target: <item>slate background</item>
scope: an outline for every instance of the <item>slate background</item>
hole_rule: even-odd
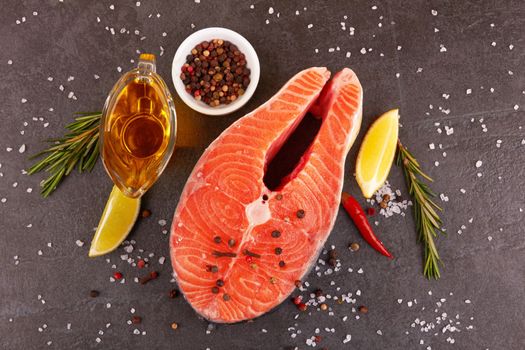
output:
[[[210,1],[142,1],[138,8],[133,1],[10,1],[3,1],[0,16],[1,125],[0,130],[0,198],[7,198],[0,206],[0,348],[5,349],[129,349],[258,349],[307,348],[305,341],[316,327],[336,327],[335,335],[321,331],[324,340],[316,348],[343,349],[449,349],[523,349],[525,345],[525,246],[523,238],[524,177],[525,99],[525,5],[523,1],[381,1]],[[422,258],[411,216],[378,217],[380,235],[397,258],[389,263],[362,242],[346,214],[341,211],[328,243],[337,245],[345,270],[330,276],[308,278],[312,285],[335,293],[329,282],[334,280],[343,292],[362,290],[358,303],[368,305],[370,313],[357,321],[349,305],[335,305],[336,317],[314,311],[295,320],[296,308],[288,302],[254,322],[219,327],[206,336],[207,322],[200,320],[183,299],[167,300],[166,292],[175,285],[170,282],[168,240],[157,220],[170,220],[186,178],[205,147],[230,123],[268,99],[296,71],[314,65],[325,65],[334,72],[347,65],[356,71],[364,87],[364,131],[374,117],[395,106],[400,106],[403,127],[399,134],[435,180],[434,189],[450,199],[441,203],[448,236],[436,240],[445,265],[440,281],[426,281],[421,274]],[[254,98],[241,110],[225,118],[200,116],[177,102],[179,129],[177,149],[164,175],[144,197],[143,205],[154,213],[150,219],[139,221],[129,238],[137,240],[136,248],[156,253],[151,267],[160,271],[160,279],[143,287],[131,281],[138,271],[120,259],[122,249],[108,256],[111,261],[87,258],[88,245],[112,185],[99,161],[92,175],[71,175],[49,199],[43,200],[37,192],[42,175],[27,177],[20,172],[31,164],[27,157],[43,148],[41,140],[59,135],[74,111],[100,109],[108,91],[119,77],[118,66],[127,72],[138,49],[159,54],[161,44],[166,52],[158,60],[158,70],[171,87],[171,60],[180,42],[194,30],[218,24],[240,32],[253,44],[261,59],[262,76]],[[444,311],[451,317],[460,314],[461,332],[451,334],[456,344],[449,344],[438,326],[439,335],[424,334],[409,326],[419,316],[433,322]],[[345,190],[359,194],[352,175],[356,150],[354,146],[348,157]],[[144,321],[138,328],[147,335],[132,335],[133,327],[126,324],[132,306]],[[394,166],[389,180],[406,195],[400,170]],[[109,283],[113,263],[127,278],[125,284]],[[360,242],[363,248],[355,254],[344,249],[350,241]],[[295,339],[290,338],[287,328],[295,324],[304,332]],[[438,133],[435,123],[454,128],[454,134]],[[438,313],[433,312],[440,297],[448,299]],[[365,274],[347,273],[347,267],[364,268]],[[102,291],[97,300],[88,297],[91,288]],[[46,128],[32,117],[42,117],[51,124]],[[429,150],[429,143],[442,144],[443,150]],[[409,309],[405,301],[417,298],[418,304]],[[181,325],[175,333],[168,325],[175,321]],[[159,256],[168,257],[164,266],[156,263]],[[78,238],[87,243],[81,249],[74,243]],[[342,339],[352,333],[352,340],[343,346]],[[68,92],[73,90],[78,100],[67,99]],[[25,153],[17,152],[21,144],[27,145]],[[478,159],[484,161],[481,169],[474,166]],[[351,316],[347,322],[340,320],[345,313]],[[362,47],[374,49],[361,55]],[[355,35],[349,35],[349,27],[355,27]],[[104,26],[115,28],[114,36]],[[119,33],[124,26],[131,34]],[[440,53],[440,43],[448,50]],[[19,266],[12,256],[19,255]]]

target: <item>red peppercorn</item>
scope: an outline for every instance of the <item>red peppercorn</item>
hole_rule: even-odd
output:
[[[295,305],[297,305],[301,304],[302,300],[302,297],[300,296],[296,296],[298,297],[294,297],[292,300]]]
[[[298,306],[297,306],[300,311],[305,311],[307,310],[307,306],[306,304],[301,302]]]
[[[200,90],[196,90],[194,93],[194,95],[195,97],[200,96]]]
[[[193,67],[192,66],[188,66],[187,69],[188,72],[191,73],[193,72]]]
[[[251,263],[253,260],[254,259],[250,256],[246,256],[245,259],[247,263]]]
[[[371,207],[367,208],[367,213],[370,217],[371,216],[375,215],[375,208]]]
[[[156,279],[158,277],[158,273],[157,271],[154,271],[150,272],[150,278],[152,279]]]
[[[322,339],[321,336],[317,335],[314,337],[314,342],[317,343],[321,342]]]
[[[113,274],[114,279],[118,280],[122,279],[123,276],[122,273],[121,273],[117,271]]]
[[[141,269],[145,267],[145,261],[142,259],[140,259],[137,263],[137,267]]]

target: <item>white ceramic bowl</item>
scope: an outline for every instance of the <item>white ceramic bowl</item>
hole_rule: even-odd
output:
[[[176,91],[179,96],[189,107],[198,112],[208,115],[224,115],[235,111],[242,107],[252,96],[257,86],[260,75],[260,66],[257,54],[251,44],[242,36],[236,32],[225,28],[215,27],[211,27],[197,31],[186,38],[179,47],[175,54],[172,65],[172,78]],[[186,62],[186,57],[196,45],[204,41],[209,41],[214,39],[221,39],[233,43],[246,56],[247,66],[250,70],[250,83],[244,94],[228,105],[224,104],[214,107],[208,105],[201,101],[196,100],[193,96],[186,91],[184,84],[180,78],[181,68]]]

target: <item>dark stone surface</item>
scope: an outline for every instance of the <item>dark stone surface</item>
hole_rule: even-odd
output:
[[[0,44],[1,95],[0,164],[0,224],[0,348],[5,349],[132,349],[259,349],[308,348],[305,342],[319,328],[322,339],[317,348],[340,349],[524,349],[525,245],[523,240],[525,155],[525,113],[525,6],[523,1],[285,1],[143,1],[139,8],[134,1],[10,1],[2,2]],[[440,200],[447,236],[436,239],[444,264],[441,281],[427,281],[422,275],[422,257],[409,207],[407,216],[375,217],[378,233],[397,258],[389,262],[364,244],[346,214],[341,210],[327,246],[336,245],[344,270],[325,276],[309,275],[310,289],[320,288],[334,296],[352,292],[357,304],[329,302],[335,315],[314,310],[300,315],[290,302],[251,323],[220,325],[207,336],[207,326],[181,297],[171,300],[166,296],[171,288],[168,239],[158,221],[170,221],[186,178],[205,147],[230,123],[268,99],[295,71],[314,65],[326,66],[334,72],[347,65],[356,71],[364,87],[364,131],[376,115],[399,105],[403,127],[399,134],[435,180],[433,189],[450,200]],[[152,217],[138,222],[130,237],[136,241],[133,258],[155,253],[148,270],[159,270],[160,278],[144,286],[133,282],[133,277],[146,273],[121,260],[122,248],[104,258],[88,259],[88,245],[112,185],[99,162],[92,174],[71,175],[49,199],[41,199],[37,190],[44,175],[26,176],[20,172],[31,165],[28,156],[42,149],[41,139],[59,136],[74,111],[99,110],[109,90],[120,75],[116,67],[129,70],[138,50],[160,54],[158,68],[171,87],[171,60],[180,42],[194,30],[215,25],[225,26],[240,32],[253,44],[261,59],[262,77],[254,97],[241,111],[225,117],[202,117],[177,102],[179,129],[177,149],[164,175],[144,197],[143,206],[152,210]],[[355,194],[360,193],[352,176],[356,151],[354,146],[348,157],[345,189]],[[393,188],[407,194],[399,168],[394,167],[389,178]],[[127,278],[124,284],[110,282],[113,264]],[[141,325],[127,325],[133,307],[142,319]],[[357,320],[352,309],[364,304],[370,311]],[[354,240],[363,247],[354,254],[344,248]],[[428,333],[421,332],[421,320],[436,324]],[[460,332],[442,331],[450,321]],[[92,288],[100,291],[99,298],[89,298]],[[288,327],[302,330],[295,339]],[[347,333],[353,335],[349,343],[341,343]],[[81,248],[75,244],[77,238],[87,243]],[[168,257],[162,266],[157,262],[160,256]],[[175,332],[170,327],[172,321],[180,324]],[[133,335],[135,327],[146,335]],[[26,145],[25,153],[18,153],[22,144]],[[67,98],[73,90],[77,100]],[[361,55],[361,48],[373,49]],[[454,129],[448,136],[444,127]]]

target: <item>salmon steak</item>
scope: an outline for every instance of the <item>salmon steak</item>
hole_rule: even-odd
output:
[[[173,270],[180,289],[193,308],[206,319],[220,323],[232,323],[251,319],[268,312],[286,299],[314,265],[333,227],[339,207],[344,175],[345,158],[359,131],[362,115],[362,87],[353,70],[345,68],[329,81],[330,73],[326,68],[315,67],[301,71],[292,78],[268,101],[227,128],[205,151],[197,163],[182,192],[171,227],[170,252]],[[319,122],[316,133],[288,172],[270,185],[266,177],[273,161],[292,134],[297,133],[306,114]]]

